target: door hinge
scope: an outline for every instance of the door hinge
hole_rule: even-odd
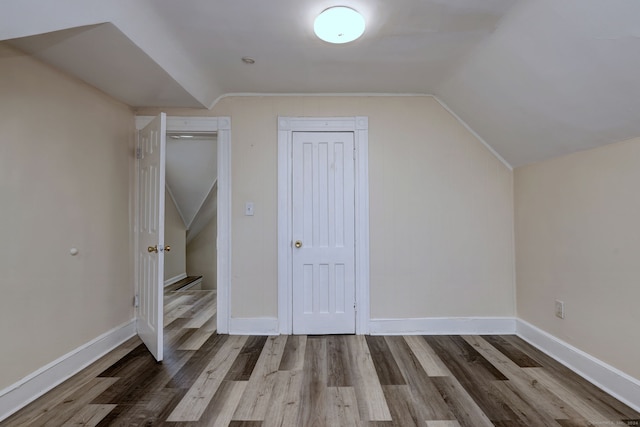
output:
[[[137,159],[141,159],[142,157],[142,155],[141,148],[136,148],[135,154],[136,158]]]
[[[134,307],[139,307],[139,297],[136,293],[136,295],[134,295],[133,302]]]
[[[356,149],[354,146],[353,153],[353,160],[357,159],[356,158]]]

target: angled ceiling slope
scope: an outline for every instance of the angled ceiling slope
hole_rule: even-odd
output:
[[[221,96],[232,93],[402,93],[435,94],[513,167],[577,151],[640,136],[640,82],[636,75],[640,65],[640,1],[634,0],[345,0],[339,3],[359,10],[368,21],[365,36],[344,46],[331,46],[314,37],[312,21],[323,9],[336,4],[331,0],[244,0],[231,2],[156,0],[89,2],[82,0],[60,0],[48,3],[37,0],[5,0],[0,9],[0,40],[8,40],[134,106],[175,106],[212,107]],[[255,65],[246,65],[239,58],[253,56]]]
[[[522,2],[512,9],[495,33],[473,51],[436,90],[437,95],[514,167],[532,163],[562,155],[640,136],[640,2],[628,0],[599,1],[595,0],[538,0]]]
[[[10,40],[9,44],[82,80],[121,101],[135,107],[148,106],[203,107],[197,100],[170,76],[162,68],[112,24],[106,23],[80,27]]]

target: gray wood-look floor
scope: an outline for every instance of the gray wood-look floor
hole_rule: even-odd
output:
[[[215,293],[199,291],[167,292],[165,299],[165,362],[157,364],[137,338],[131,340],[0,424],[8,426],[156,426],[222,426],[245,427],[272,426],[410,426],[441,427],[466,426],[563,426],[640,425],[640,414],[605,393],[515,336],[229,336],[215,334]]]

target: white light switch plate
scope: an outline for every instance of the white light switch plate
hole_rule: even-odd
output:
[[[254,214],[254,203],[252,202],[246,202],[245,205],[245,216],[253,216]]]
[[[555,314],[557,318],[564,319],[565,317],[565,309],[564,302],[556,299],[555,304]]]

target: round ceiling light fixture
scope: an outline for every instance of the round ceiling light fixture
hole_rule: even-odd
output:
[[[314,33],[321,39],[327,42],[337,44],[347,43],[356,40],[364,33],[365,27],[365,21],[363,16],[358,12],[351,8],[343,6],[335,6],[325,10],[315,19],[314,26]]]

